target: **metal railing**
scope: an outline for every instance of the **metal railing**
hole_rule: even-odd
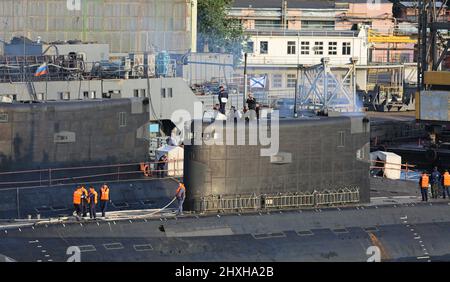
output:
[[[260,197],[255,195],[235,196],[214,196],[203,197],[200,201],[198,209],[203,212],[213,212],[211,211],[219,212],[234,211],[255,210],[259,209],[261,201]]]
[[[360,189],[357,187],[346,187],[341,189],[298,193],[288,193],[273,195],[227,195],[223,196],[219,195],[215,195],[204,197],[196,201],[196,205],[195,209],[201,212],[237,212],[253,210],[270,209],[310,208],[314,207],[353,204],[360,202]]]
[[[288,195],[272,196],[263,196],[263,207],[268,209],[275,208],[294,208],[307,207],[314,206],[314,194],[310,193],[303,193],[299,194]]]
[[[337,191],[324,191],[320,193],[315,194],[315,206],[324,205],[336,205],[356,203],[360,202],[360,198],[359,189],[344,188]]]
[[[330,30],[310,29],[312,30],[305,29],[299,30],[276,28],[271,29],[267,28],[258,28],[254,29],[249,29],[245,30],[245,33],[252,36],[284,36],[307,37],[358,37],[358,31],[344,30]]]
[[[4,172],[0,172],[0,189],[5,190],[14,188],[25,188],[48,187],[57,185],[86,184],[104,182],[114,182],[140,180],[147,180],[156,178],[160,178],[160,175],[164,174],[164,177],[180,177],[183,173],[182,164],[183,160],[171,160],[164,162],[166,169],[162,170],[156,166],[162,162],[151,162],[124,164],[120,164],[97,166],[71,167],[61,168],[54,168],[31,170],[22,171]],[[149,167],[147,173],[143,169],[146,164]],[[174,164],[169,167],[172,162]]]
[[[417,173],[414,169],[416,168],[416,165],[412,165],[407,163],[405,164],[392,163],[384,161],[378,160],[371,160],[372,165],[370,167],[372,174],[377,171],[382,171],[383,173],[383,178],[385,175],[385,171],[386,169],[395,171],[399,171],[401,172],[399,173],[404,175],[404,180],[407,180],[415,178]],[[390,165],[391,166],[386,168],[386,165]]]

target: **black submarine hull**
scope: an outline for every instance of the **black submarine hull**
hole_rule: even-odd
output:
[[[312,205],[316,205],[314,193],[340,192],[350,190],[358,193],[358,202],[369,202],[369,156],[370,127],[367,119],[363,115],[350,117],[325,117],[305,119],[280,119],[278,128],[279,138],[279,149],[276,154],[269,156],[261,156],[261,150],[268,147],[260,145],[238,145],[238,138],[242,138],[245,144],[250,144],[250,127],[258,127],[258,124],[246,124],[245,136],[239,136],[237,126],[229,122],[220,127],[203,122],[201,127],[191,126],[192,138],[189,144],[185,146],[184,179],[188,190],[186,202],[189,209],[196,211],[207,211],[249,209],[259,209],[269,205],[273,208],[286,207],[282,204],[273,204],[283,201],[280,197],[291,197],[292,207],[299,202],[305,203],[311,200]],[[231,131],[236,143],[211,144],[206,142],[206,138],[215,134],[226,140]],[[228,206],[223,208],[219,206],[224,202],[219,199],[226,199]],[[238,202],[233,207],[233,201]]]
[[[0,231],[0,254],[17,261],[66,261],[72,256],[67,254],[69,247],[78,246],[81,251],[80,260],[84,262],[97,261],[115,262],[122,261],[184,261],[189,262],[212,261],[262,262],[283,261],[306,261],[329,262],[349,261],[364,262],[373,256],[372,250],[374,246],[380,249],[380,261],[450,261],[450,219],[449,206],[446,202],[429,204],[394,204],[390,205],[340,208],[241,215],[187,217],[175,219],[146,219],[82,223],[48,223],[25,227],[16,227]]]

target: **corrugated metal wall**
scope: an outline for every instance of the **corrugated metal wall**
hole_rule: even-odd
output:
[[[44,41],[70,40],[75,39],[111,44],[111,52],[118,53],[136,52],[147,51],[153,45],[160,50],[179,51],[185,51],[191,47],[191,31],[190,23],[191,6],[189,0],[81,0],[80,10],[72,10],[68,8],[68,0],[0,0],[0,37],[7,42],[13,36],[26,36],[36,40],[39,35]]]

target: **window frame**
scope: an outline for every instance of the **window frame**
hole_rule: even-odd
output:
[[[342,55],[351,55],[351,42],[343,42],[342,45]]]
[[[300,55],[309,55],[310,53],[310,46],[311,46],[309,41],[301,41],[300,46]]]
[[[328,55],[329,55],[333,56],[338,55],[338,42],[334,41],[330,42],[328,42]]]
[[[286,87],[289,88],[294,88],[294,90],[297,86],[297,75],[295,74],[287,74],[286,77]]]
[[[271,88],[275,88],[280,89],[278,88],[283,88],[283,74],[272,74],[271,87]]]
[[[324,42],[322,41],[315,41],[314,44],[314,55],[323,55],[324,53]]]
[[[260,51],[259,49],[260,53],[261,54],[265,54],[266,56],[269,52],[269,41],[260,41]],[[263,49],[263,44],[267,45],[266,46],[265,49]]]
[[[287,54],[290,55],[295,55],[298,53],[296,53],[297,42],[295,41],[288,41],[287,44]]]

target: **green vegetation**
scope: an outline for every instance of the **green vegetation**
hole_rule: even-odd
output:
[[[210,52],[229,53],[233,54],[235,57],[235,64],[238,64],[242,58],[243,43],[245,39],[242,24],[238,19],[231,19],[227,17],[227,11],[231,6],[233,0],[198,0],[198,47],[200,52],[207,50]]]

